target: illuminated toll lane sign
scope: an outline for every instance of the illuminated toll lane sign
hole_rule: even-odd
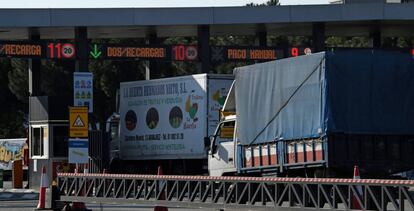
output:
[[[94,59],[132,59],[145,60],[168,61],[188,61],[197,60],[198,56],[197,47],[193,46],[176,45],[170,46],[118,46],[114,45],[92,44],[90,47],[90,57]]]
[[[214,62],[237,61],[269,61],[278,59],[283,58],[283,50],[272,48],[253,48],[231,47],[219,46],[211,47],[211,61]]]
[[[41,58],[42,56],[42,46],[41,44],[27,43],[0,43],[0,56],[5,57],[24,57],[37,58]]]
[[[166,57],[166,49],[161,47],[107,47],[106,50],[106,56],[109,58],[130,58],[149,59],[165,59]]]
[[[75,54],[76,52],[75,47],[73,44],[69,43],[47,43],[47,52],[46,54],[48,58],[55,59],[70,59],[75,58]]]
[[[304,55],[308,55],[312,53],[314,51],[311,48],[307,47],[291,47],[288,49],[289,57],[294,57]]]
[[[31,58],[37,58],[42,59],[40,58],[51,59],[76,59],[76,53],[75,46],[70,43],[64,43],[56,42],[58,43],[42,42],[4,42],[0,41],[0,56],[3,57]]]

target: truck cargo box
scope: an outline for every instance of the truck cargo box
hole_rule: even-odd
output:
[[[273,162],[273,166],[293,167],[318,164],[351,170],[353,165],[358,164],[371,173],[378,171],[394,172],[413,167],[414,151],[414,59],[409,55],[398,52],[379,50],[337,50],[330,52],[323,52],[310,55],[236,68],[234,72],[235,78],[234,90],[230,90],[230,95],[234,94],[234,104],[227,107],[236,107],[237,125],[237,136],[243,158],[240,164],[244,169],[255,168]],[[270,158],[263,158],[264,154]]]
[[[121,83],[120,90],[120,160],[154,160],[177,159],[202,159],[207,157],[207,152],[204,145],[204,137],[213,134],[219,120],[219,110],[223,104],[233,79],[232,75],[224,75],[201,74],[195,75],[145,81],[140,81]]]

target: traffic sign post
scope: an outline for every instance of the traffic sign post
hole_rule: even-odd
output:
[[[63,58],[70,58],[74,57],[76,50],[75,52],[75,48],[73,44],[69,43],[66,43],[62,45],[61,53]]]
[[[70,137],[68,145],[68,159],[69,163],[73,163],[77,165],[76,166],[75,172],[79,171],[78,164],[87,164],[89,161],[89,146],[88,135],[89,131],[88,124],[89,126],[88,119],[88,107],[69,107],[69,135]]]
[[[93,74],[89,72],[75,72],[74,75],[73,85],[74,97],[74,106],[83,106],[88,107],[88,112],[91,113],[93,112]]]
[[[87,138],[88,136],[88,108],[86,107],[70,107],[69,110],[70,116],[69,114],[70,137],[73,138]]]
[[[88,163],[88,157],[89,159],[88,150],[88,146],[89,144],[88,139],[69,139],[69,144],[68,157],[69,163],[84,164]]]

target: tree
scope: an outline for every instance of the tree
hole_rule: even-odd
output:
[[[41,68],[41,91],[42,95],[53,96],[65,96],[69,97],[73,96],[72,82],[74,65],[74,61],[59,61],[43,60]]]
[[[11,59],[11,66],[9,66],[7,71],[8,75],[8,87],[9,89],[20,102],[25,104],[28,105],[29,90],[28,89],[29,85],[28,84],[28,64],[27,60],[23,59]]]
[[[25,113],[27,110],[26,104],[20,102],[13,93],[9,90],[10,81],[8,76],[11,75],[12,65],[9,59],[1,59],[0,62],[0,118],[0,138],[9,138],[24,137],[25,133],[25,125],[27,125],[27,122]]]
[[[325,44],[327,48],[332,47],[336,47],[355,48],[361,48],[370,47],[369,44],[369,38],[367,37],[337,37],[331,36],[333,37],[328,37],[325,42]]]

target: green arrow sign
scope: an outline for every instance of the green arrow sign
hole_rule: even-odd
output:
[[[94,44],[93,51],[90,51],[90,55],[95,59],[96,59],[103,53],[98,49],[98,45],[96,44]]]

